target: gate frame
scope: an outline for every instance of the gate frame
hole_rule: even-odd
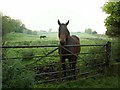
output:
[[[77,47],[75,46],[83,47],[85,47],[88,46],[86,47],[91,46],[104,46],[105,48],[105,66],[109,66],[110,60],[111,44],[112,43],[108,41],[106,44],[102,44],[92,45],[65,45],[65,47],[75,47],[73,46]],[[2,49],[7,48],[35,48],[48,47],[58,47],[56,48],[50,52],[49,52],[44,56],[40,58],[33,63],[35,63],[40,60],[44,58],[45,57],[46,57],[55,51],[58,50],[59,46],[60,45],[47,45],[43,46],[3,46],[1,47],[0,45],[0,48],[4,48]],[[58,79],[54,79],[56,80],[60,80],[61,78],[60,76]],[[86,73],[82,73],[83,75]],[[67,77],[71,77],[73,76],[69,76]],[[49,79],[48,82],[50,81]],[[31,64],[33,64],[32,62]],[[54,81],[53,79],[52,81]],[[66,69],[66,71],[67,71],[67,70]],[[61,72],[61,71],[60,70],[60,72]],[[63,72],[63,71],[62,70],[62,72]],[[88,75],[88,72],[87,73]]]

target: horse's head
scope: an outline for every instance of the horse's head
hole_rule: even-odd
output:
[[[63,22],[62,25],[58,19],[59,29],[58,34],[59,40],[61,45],[65,45],[67,41],[68,36],[70,36],[70,34],[67,28],[68,23],[69,25],[69,19],[68,22],[64,24]]]

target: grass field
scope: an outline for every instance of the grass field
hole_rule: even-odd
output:
[[[56,32],[44,32],[38,35],[25,34],[21,33],[10,33],[4,36],[3,35],[3,40],[9,41],[13,40],[11,41],[33,41],[40,40],[40,37],[38,36],[45,35],[47,36],[47,40],[52,40],[50,39],[54,40],[58,40],[58,33]],[[84,39],[87,38],[91,38],[96,39],[94,38],[101,39],[106,39],[107,36],[103,35],[95,35],[83,33],[72,32],[71,35],[76,35],[80,38]]]
[[[52,33],[46,32],[42,33],[41,35],[32,35],[19,33],[17,34],[10,33],[12,34],[8,34],[5,36],[3,38],[4,43],[10,42],[8,43],[12,42],[11,46],[12,44],[13,46],[15,42],[18,43],[20,42],[24,44],[23,42],[30,42],[28,43],[33,42],[43,42],[41,43],[46,45],[51,44],[58,44],[58,34],[55,32],[50,32]],[[77,33],[74,32],[70,34],[75,35],[77,35],[80,39],[80,43],[83,44],[95,44],[99,43],[99,44],[107,42],[106,41],[106,39],[107,37],[103,35],[91,35],[89,34]],[[46,35],[48,37],[44,39],[40,39],[40,36],[42,35]]]
[[[76,89],[81,88],[118,88],[119,86],[119,82],[118,77],[114,76],[108,76],[106,77],[101,77],[89,78],[85,80],[70,81],[69,81],[62,83],[56,83],[42,84],[37,84],[32,87],[35,88],[58,88],[56,89],[63,88],[63,89],[70,88],[78,88]]]
[[[56,83],[42,84],[35,84],[30,86],[30,87],[35,88],[70,88],[117,88],[118,86],[118,77],[117,75],[113,76],[114,75],[108,75],[110,76],[105,76],[93,78],[91,78],[84,80],[79,80],[71,82],[71,81],[61,83],[61,82]],[[7,35],[3,37],[3,45],[6,46],[19,46],[24,45],[28,46],[35,45],[57,45],[59,44],[58,39],[57,33],[55,32],[47,33],[49,32],[44,32],[39,35],[33,35],[17,33],[13,33],[7,34]],[[21,57],[22,65],[25,65],[35,61],[37,59],[35,58],[23,59],[26,58],[28,56],[35,56],[44,55],[48,53],[49,52],[55,48],[38,48],[28,49],[24,49],[20,48],[22,49],[3,49],[3,58],[10,58],[17,57]],[[110,40],[107,36],[103,35],[92,35],[80,33],[75,33],[75,32],[71,34],[77,35],[80,39],[80,43],[83,45],[84,44],[104,44],[109,40]],[[57,62],[58,62],[59,58],[60,57],[48,57],[44,58],[42,63],[40,62],[39,61],[39,65],[46,65],[50,63]],[[84,52],[92,52],[98,50],[96,51],[101,51],[102,49],[103,48],[89,47],[85,47],[87,48],[82,48],[81,50],[82,54]],[[85,59],[94,58],[98,57],[103,58],[103,55],[95,56],[97,55],[80,55],[80,57]],[[40,35],[46,35],[47,37],[43,39],[40,39]],[[52,54],[53,55],[58,55],[58,51],[57,51]],[[81,70],[81,72],[84,65],[84,63],[80,68]],[[7,77],[7,74],[6,76],[3,77]],[[18,62],[15,64],[16,65]]]

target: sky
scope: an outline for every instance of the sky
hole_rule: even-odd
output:
[[[26,27],[32,30],[44,30],[49,31],[47,30],[52,29],[52,31],[58,31],[58,27],[59,27],[57,22],[58,20],[59,19],[61,23],[66,23],[69,19],[70,21],[68,25],[68,28],[70,32],[84,32],[85,29],[90,28],[93,30],[97,31],[100,34],[104,34],[106,30],[105,26],[104,25],[104,21],[107,16],[102,10],[101,8],[105,3],[106,0],[0,0],[0,11],[5,15],[7,15],[14,19],[18,19],[22,21],[22,23],[24,23]]]

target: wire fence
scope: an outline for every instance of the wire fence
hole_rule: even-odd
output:
[[[30,67],[34,68],[35,74],[36,72],[36,77],[37,83],[49,82],[56,81],[61,81],[70,79],[76,76],[77,80],[79,77],[79,79],[95,76],[99,74],[104,71],[104,66],[108,66],[109,64],[110,59],[111,43],[109,42],[105,43],[107,44],[93,45],[66,45],[63,47],[79,47],[83,48],[90,47],[95,47],[97,48],[102,47],[102,49],[100,49],[97,51],[85,52],[81,52],[79,55],[77,62],[76,68],[74,69],[70,69],[69,66],[70,63],[75,63],[74,61],[69,63],[67,59],[65,63],[61,63],[59,59],[60,56],[71,55],[73,54],[65,54],[60,55],[58,54],[52,55],[53,53],[57,51],[59,47],[58,45],[54,45],[38,46],[4,46],[0,47],[0,48],[4,49],[8,49],[27,48],[51,48],[51,47],[55,49],[53,49],[45,54],[46,55],[29,56],[22,59],[32,58],[36,58],[31,63],[27,64],[26,63],[26,67]],[[3,57],[2,59],[3,61],[7,59],[20,59],[23,57],[10,57],[12,58],[7,57]],[[52,61],[54,57],[57,57],[58,61],[57,59],[56,62],[51,62],[46,64],[42,64],[45,63],[50,59],[52,59]],[[66,70],[62,70],[61,66],[62,64],[66,64],[67,68]],[[76,74],[74,75],[70,73],[73,71],[76,70]],[[65,77],[63,77],[63,73],[66,72],[67,74],[67,76]],[[44,59],[46,60],[43,60]]]

